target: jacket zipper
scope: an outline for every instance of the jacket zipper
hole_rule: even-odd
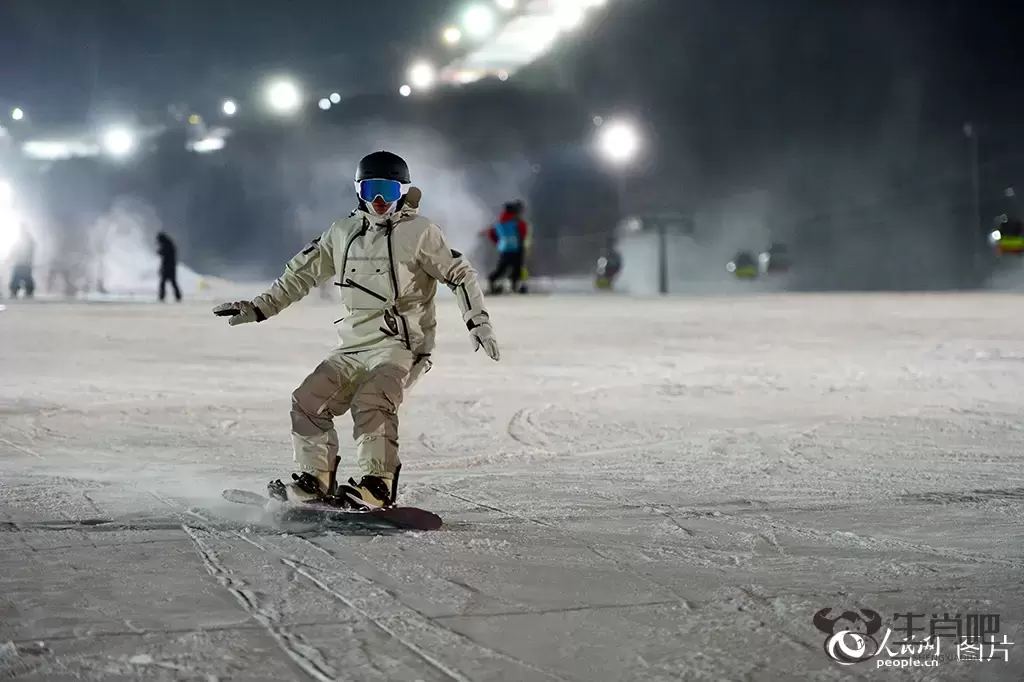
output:
[[[348,286],[359,289],[365,293],[374,297],[383,302],[387,302],[388,299],[373,291],[368,288],[361,285],[349,278],[346,278],[342,286]]]
[[[393,288],[395,300],[393,311],[400,324],[403,334],[404,343],[407,349],[411,349],[411,343],[409,339],[408,326],[406,319],[398,310],[397,303],[399,289],[393,254],[392,239],[393,224],[388,230],[386,235],[389,264],[389,273]],[[345,272],[350,248],[355,239],[367,232],[369,227],[368,221],[364,218],[362,228],[351,236],[346,242],[341,265],[341,273]],[[339,287],[352,286],[384,302],[388,300],[379,294],[360,285],[349,278],[345,278],[344,283],[336,283]],[[396,336],[381,326],[380,330],[390,336]]]
[[[407,349],[411,350],[411,345],[407,322],[398,309],[399,287],[397,275],[397,271],[394,260],[392,243],[393,225],[388,230],[386,235],[389,264],[389,272],[393,287],[393,291],[395,300],[394,313],[396,317],[400,322],[400,326],[403,333],[404,343]]]
[[[343,274],[346,270],[349,251],[353,242],[360,236],[366,233],[369,227],[368,222],[365,217],[359,230],[352,233],[346,241],[343,255],[341,263],[341,267],[339,272]],[[343,286],[342,284],[338,283],[338,286]]]

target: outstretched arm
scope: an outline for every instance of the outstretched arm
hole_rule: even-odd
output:
[[[288,262],[283,273],[271,286],[267,291],[254,299],[253,304],[268,318],[278,314],[290,305],[302,299],[313,289],[327,281],[335,272],[333,254],[331,250],[332,232],[335,228],[333,224],[330,228],[314,240]]]
[[[332,224],[331,228],[315,239],[287,263],[284,273],[272,284],[268,290],[251,301],[241,301],[223,304],[214,308],[214,313],[219,316],[230,316],[229,324],[234,325],[250,322],[261,322],[279,313],[287,307],[305,297],[311,290],[327,281],[335,272],[333,254],[331,250],[332,232],[337,224]]]
[[[489,321],[489,316],[484,303],[484,296],[478,281],[477,273],[469,261],[459,252],[449,247],[440,228],[432,223],[422,234],[418,248],[417,262],[433,278],[446,284],[454,293],[464,321],[472,336],[476,348],[484,347],[485,351],[493,359],[498,360],[498,350]]]
[[[474,323],[479,324],[487,321],[489,317],[484,302],[484,297],[477,278],[477,273],[469,261],[461,253],[450,248],[439,226],[431,224],[421,237],[418,253],[418,262],[425,271],[436,280],[445,284],[455,293],[458,304],[463,315],[463,320],[471,330]]]

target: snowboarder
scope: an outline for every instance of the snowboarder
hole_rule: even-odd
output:
[[[489,289],[492,294],[499,293],[498,280],[506,276],[510,279],[512,292],[526,293],[525,286],[521,288],[520,283],[523,276],[525,252],[530,238],[529,225],[523,218],[525,208],[522,201],[516,200],[505,204],[497,222],[483,231],[497,247],[499,258],[496,268],[489,276]]]
[[[313,288],[336,276],[345,315],[336,323],[340,342],[292,394],[291,422],[294,457],[298,473],[292,473],[292,482],[273,481],[267,486],[271,497],[284,501],[311,502],[333,495],[365,507],[383,507],[395,502],[394,481],[399,468],[398,413],[405,391],[430,368],[436,325],[435,297],[437,281],[446,284],[454,293],[475,350],[482,348],[492,360],[499,360],[499,350],[474,268],[462,254],[449,247],[440,228],[418,213],[420,191],[412,186],[407,162],[391,152],[378,151],[361,159],[354,178],[359,207],[348,217],[335,222],[288,263],[283,273],[266,292],[252,300],[226,303],[214,308],[215,315],[230,315],[229,325],[265,321],[306,296]],[[333,420],[351,409],[361,480],[336,484],[339,443]]]
[[[157,235],[157,251],[160,258],[159,285],[159,300],[164,302],[166,291],[166,284],[171,284],[176,300],[181,303],[182,297],[177,281],[177,257],[176,246],[166,233],[160,231]]]
[[[26,298],[32,298],[35,290],[35,282],[33,274],[33,270],[36,242],[22,225],[19,237],[12,251],[13,270],[10,285],[10,293],[12,298],[17,298],[20,291],[24,287]]]

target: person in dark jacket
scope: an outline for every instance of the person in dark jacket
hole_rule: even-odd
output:
[[[180,302],[182,298],[177,281],[177,257],[176,248],[173,242],[166,233],[160,232],[157,236],[158,254],[160,258],[160,268],[159,301],[165,301],[166,285],[169,283],[173,289],[176,300]]]
[[[32,298],[35,290],[35,283],[33,275],[33,270],[35,250],[35,241],[23,226],[19,237],[12,251],[13,270],[10,285],[10,293],[12,298],[17,298],[19,291],[24,288],[26,298]]]
[[[498,280],[506,276],[510,279],[512,292],[525,293],[520,286],[524,264],[525,253],[529,245],[530,235],[529,224],[523,219],[524,207],[522,201],[514,201],[505,204],[497,222],[483,232],[496,245],[498,252],[498,264],[489,277],[489,289],[492,294],[499,293]]]

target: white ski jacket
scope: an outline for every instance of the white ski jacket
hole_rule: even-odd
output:
[[[416,208],[407,206],[401,210],[384,218],[356,210],[349,218],[333,223],[330,228],[289,261],[284,272],[267,291],[251,301],[266,318],[272,317],[333,277],[342,295],[342,317],[334,322],[340,339],[339,350],[352,352],[394,346],[408,348],[416,357],[429,356],[434,347],[436,323],[435,298],[437,281],[444,282],[454,293],[468,329],[488,322],[489,318],[475,269],[463,255],[449,247],[440,228],[418,213]]]

